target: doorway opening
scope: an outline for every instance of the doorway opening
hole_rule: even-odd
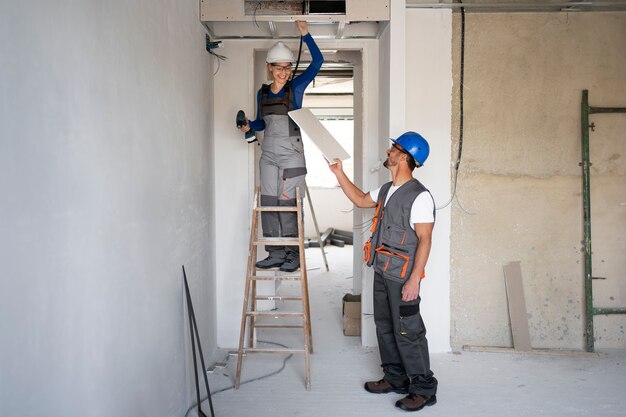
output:
[[[362,149],[363,118],[361,113],[362,105],[362,50],[322,50],[325,61],[319,73],[305,91],[303,106],[309,108],[352,157],[343,162],[344,168],[350,179],[354,182],[355,157],[355,149]],[[303,137],[308,174],[306,179],[320,232],[321,233],[331,228],[354,233],[354,212],[352,203],[345,197],[334,176],[329,169],[321,153],[307,136]],[[266,51],[255,51],[255,87],[268,82],[265,78],[265,61]],[[304,221],[305,237],[317,239],[308,202],[304,202]],[[255,185],[259,180],[258,162],[261,154],[260,146],[255,146],[254,169]],[[306,69],[310,61],[308,51],[303,50],[299,71]],[[354,274],[353,288],[359,294],[361,286],[361,274]],[[348,250],[355,248],[350,245],[345,245]],[[333,268],[331,261],[328,267]]]

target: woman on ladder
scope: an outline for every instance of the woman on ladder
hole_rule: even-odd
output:
[[[269,49],[266,60],[268,74],[272,84],[262,86],[257,95],[257,116],[255,121],[246,121],[246,125],[240,127],[240,131],[247,132],[251,129],[258,131],[265,130],[260,161],[260,178],[261,206],[296,206],[296,188],[299,188],[301,199],[304,195],[306,167],[302,139],[299,128],[288,116],[288,111],[301,109],[305,89],[317,75],[323,63],[323,57],[313,38],[309,33],[307,23],[303,21],[296,21],[296,25],[311,54],[312,61],[303,73],[292,79],[292,64],[295,60],[292,51],[282,42],[278,42]],[[298,233],[297,216],[296,212],[262,212],[263,237],[297,237]],[[278,267],[281,271],[292,272],[299,268],[300,262],[298,246],[265,246],[270,256],[256,263],[256,267],[264,269]]]

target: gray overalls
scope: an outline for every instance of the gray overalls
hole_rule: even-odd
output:
[[[262,145],[262,154],[260,160],[260,182],[261,206],[296,206],[296,187],[299,187],[301,200],[304,196],[306,167],[303,144],[299,128],[289,117],[287,113],[293,109],[293,100],[290,82],[284,86],[284,93],[283,97],[269,98],[269,85],[263,85],[261,92],[261,102],[260,114],[265,123],[264,138]],[[296,212],[262,212],[262,219],[263,237],[294,237],[298,236],[297,217]],[[265,246],[272,257],[285,258],[289,252],[298,253],[298,246]]]
[[[378,196],[378,204],[374,219],[372,236],[365,248],[365,255],[368,266],[373,266],[375,271],[373,296],[374,300],[374,317],[382,365],[386,380],[396,387],[408,386],[410,393],[427,396],[436,395],[437,381],[430,369],[429,354],[425,327],[421,317],[419,308],[420,298],[407,302],[402,301],[402,287],[411,274],[419,241],[418,237],[410,226],[411,207],[416,197],[423,192],[429,192],[419,181],[412,179],[396,190],[382,210],[384,203],[392,182],[383,185]]]

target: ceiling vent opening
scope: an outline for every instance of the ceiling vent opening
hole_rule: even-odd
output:
[[[274,1],[252,0],[245,0],[245,16],[273,16],[296,15],[346,15],[346,0],[290,0]]]

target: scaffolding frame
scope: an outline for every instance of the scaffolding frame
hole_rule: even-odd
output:
[[[608,308],[598,307],[594,307],[593,302],[593,297],[592,280],[601,278],[592,276],[592,257],[591,214],[590,171],[591,161],[590,163],[589,140],[589,130],[595,126],[589,123],[589,118],[591,114],[608,113],[626,113],[626,107],[595,107],[589,105],[588,90],[582,90],[581,114],[582,162],[579,164],[582,168],[583,202],[583,235],[584,271],[585,309],[585,348],[587,352],[594,352],[594,324],[593,319],[594,315],[626,314],[626,307]]]

